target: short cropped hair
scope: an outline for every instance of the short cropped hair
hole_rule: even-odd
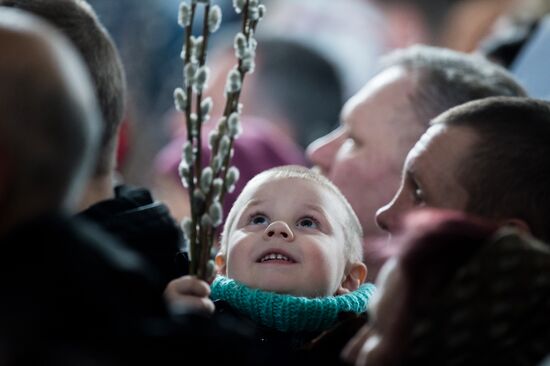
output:
[[[524,220],[529,226],[534,236],[546,241],[550,241],[550,227],[548,223],[550,216],[550,139],[550,106],[548,102],[525,98],[496,97],[468,103],[450,110],[434,120],[433,124],[442,123],[449,126],[466,127],[473,131],[478,138],[473,147],[463,159],[460,170],[456,174],[458,180],[468,193],[467,212],[493,218],[518,218]]]
[[[474,100],[495,96],[526,96],[526,92],[510,73],[503,68],[478,55],[471,55],[442,48],[418,45],[401,50],[394,51],[383,58],[382,65],[384,69],[394,66],[401,67],[417,77],[415,89],[411,97],[411,102],[419,122],[428,128],[429,121],[450,108]]]
[[[118,128],[123,118],[125,107],[126,79],[121,61],[117,50],[109,34],[100,22],[91,6],[85,0],[0,0],[0,6],[18,8],[30,12],[44,19],[52,24],[68,37],[79,52],[84,60],[96,89],[96,95],[102,112],[104,125],[99,155],[94,175],[99,176],[106,174],[112,169],[114,150],[116,146]]]
[[[329,180],[322,175],[310,169],[301,166],[293,165],[288,165],[269,169],[259,174],[249,181],[235,202],[229,213],[222,233],[221,246],[221,253],[225,253],[228,245],[228,237],[238,215],[242,210],[245,204],[244,198],[247,192],[255,184],[269,180],[283,179],[287,178],[300,179],[316,184],[324,188],[333,193],[334,198],[338,199],[345,210],[346,214],[341,223],[345,237],[345,252],[348,263],[352,263],[361,262],[363,257],[363,234],[361,226],[357,217],[350,204],[337,187]]]

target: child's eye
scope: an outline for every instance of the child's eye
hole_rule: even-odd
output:
[[[316,228],[318,227],[318,223],[317,220],[314,219],[309,217],[306,217],[299,220],[296,225],[299,227],[312,228]]]
[[[269,222],[269,220],[265,215],[261,214],[255,214],[251,216],[249,220],[249,224],[256,225],[267,225]]]

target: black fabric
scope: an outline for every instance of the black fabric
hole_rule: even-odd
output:
[[[188,266],[186,258],[178,255],[182,250],[183,244],[183,235],[179,227],[171,216],[167,207],[163,204],[154,200],[149,191],[143,188],[135,188],[122,185],[115,188],[115,198],[97,203],[79,214],[78,216],[94,222],[121,241],[131,249],[142,255],[154,268],[163,286],[173,279],[188,273]]]
[[[74,218],[58,215],[49,215],[22,224],[0,239],[1,248],[0,263],[1,270],[0,283],[0,364],[8,366],[15,365],[126,365],[138,355],[148,354],[143,350],[137,350],[128,346],[132,339],[142,342],[157,335],[167,334],[169,320],[162,294],[143,260],[98,227]]]
[[[286,353],[257,342],[251,330],[239,320],[228,315],[218,314],[213,317],[192,313],[173,318],[168,316],[159,288],[150,275],[147,263],[100,228],[81,219],[59,215],[52,215],[25,222],[0,239],[2,276],[0,282],[0,364],[4,366],[21,365],[73,366],[78,365],[168,365],[193,362],[207,365],[233,361],[240,365],[274,365],[293,364]]]
[[[1,311],[3,331],[9,330],[12,337],[48,337],[126,335],[145,335],[153,332],[154,320],[167,314],[162,295],[141,258],[125,248],[114,239],[97,228],[79,220],[58,215],[37,219],[20,226],[1,239],[2,254],[0,260],[3,271],[0,281],[2,292]]]
[[[366,313],[358,315],[351,313],[341,313],[337,324],[325,331],[319,332],[283,332],[256,324],[250,319],[233,308],[226,302],[218,299],[215,303],[216,309],[216,316],[230,316],[241,324],[249,332],[251,337],[260,345],[270,350],[276,350],[286,357],[286,361],[296,365],[318,365],[322,364],[333,365],[347,365],[340,357],[341,352],[348,342],[367,321]]]
[[[308,366],[299,361],[290,353],[286,349],[278,347],[272,343],[264,343],[257,336],[255,327],[231,313],[217,313],[211,316],[190,313],[179,317],[177,323],[178,327],[174,333],[175,337],[164,338],[163,344],[155,343],[162,351],[155,354],[162,354],[165,360],[171,359],[174,361],[160,364],[177,364],[218,365],[228,363],[238,365],[267,365],[280,366],[285,365]],[[167,343],[173,345],[173,347],[167,347]],[[153,360],[154,364],[158,364],[158,360]]]

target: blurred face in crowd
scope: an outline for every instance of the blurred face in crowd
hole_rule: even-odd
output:
[[[227,235],[227,246],[225,254],[218,254],[216,261],[221,269],[221,273],[250,287],[298,296],[314,297],[340,294],[357,289],[347,281],[347,276],[354,276],[356,269],[364,281],[366,274],[363,263],[348,264],[345,242],[344,228],[342,222],[347,213],[339,198],[329,190],[321,185],[305,179],[295,178],[277,178],[257,182],[246,190],[242,208],[233,221]]]
[[[401,185],[392,201],[378,211],[376,219],[379,226],[390,233],[396,232],[399,228],[400,218],[407,212],[415,208],[424,207],[449,208],[459,210],[465,210],[468,203],[468,194],[457,179],[457,173],[467,154],[472,148],[476,140],[476,134],[471,130],[464,127],[450,127],[443,124],[437,124],[428,129],[407,156],[405,163]]]
[[[388,366],[394,364],[399,354],[398,346],[402,330],[399,323],[403,315],[403,296],[405,289],[402,272],[397,259],[391,259],[382,268],[376,282],[377,290],[370,303],[368,312],[369,316],[368,326],[365,327],[354,336],[344,351],[344,357],[350,362],[362,365],[383,365]]]
[[[336,130],[312,143],[308,149],[308,155],[311,161],[339,188],[350,203],[358,216],[366,236],[376,235],[382,233],[375,223],[375,211],[391,199],[399,187],[402,165],[407,153],[425,129],[415,115],[410,98],[415,89],[415,77],[400,67],[395,66],[387,69],[376,76],[360,91],[345,104],[342,113],[342,125]]]

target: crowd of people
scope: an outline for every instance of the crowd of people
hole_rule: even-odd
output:
[[[208,281],[190,275],[186,239],[179,221],[190,213],[189,198],[177,175],[182,143],[187,139],[180,115],[167,110],[172,139],[151,162],[154,177],[149,188],[126,184],[118,166],[129,97],[124,63],[111,36],[91,5],[84,0],[0,0],[0,242],[3,247],[0,312],[0,365],[110,365],[233,362],[244,365],[318,364],[389,365],[483,365],[544,366],[550,364],[550,233],[547,222],[550,212],[550,106],[541,83],[550,73],[534,63],[532,53],[541,51],[548,21],[544,13],[529,18],[530,31],[510,45],[496,36],[484,49],[481,42],[518,11],[516,2],[495,0],[431,2],[418,0],[348,1],[342,9],[359,9],[347,26],[360,27],[364,14],[386,23],[384,43],[374,53],[379,62],[360,89],[350,92],[361,76],[341,75],[343,52],[338,60],[326,56],[331,44],[307,44],[301,39],[259,32],[257,70],[243,90],[243,135],[235,141],[233,161],[243,174],[234,191],[224,199],[225,213],[214,260],[216,276]],[[223,71],[211,77],[209,90],[220,109],[225,72],[232,66],[232,51],[224,48],[215,54],[215,65]],[[271,2],[280,18],[297,2]],[[305,1],[300,7],[304,22],[313,6]],[[209,159],[206,139],[202,159]],[[362,43],[368,32],[354,39]]]

